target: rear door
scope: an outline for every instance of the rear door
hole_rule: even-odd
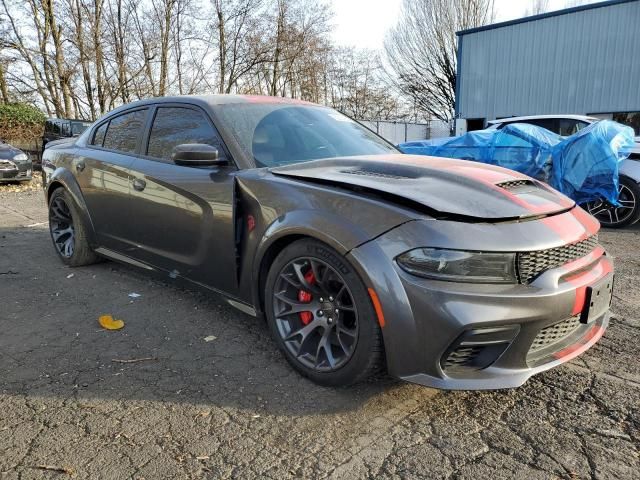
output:
[[[162,103],[155,108],[148,129],[141,157],[137,158],[131,167],[133,173],[130,208],[126,209],[133,226],[132,235],[136,248],[136,258],[154,266],[233,295],[237,287],[234,230],[234,176],[237,170],[209,116],[200,108],[192,105]],[[190,143],[204,143],[217,147],[220,157],[229,160],[227,165],[200,167],[179,166],[172,162],[171,156],[174,146]]]
[[[129,194],[131,179],[130,167],[139,150],[149,109],[145,107],[127,111],[109,118],[96,126],[83,153],[74,160],[74,172],[82,190],[100,246],[129,255],[133,251],[130,235],[129,218],[127,214],[130,199]]]

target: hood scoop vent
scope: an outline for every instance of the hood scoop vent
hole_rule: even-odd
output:
[[[377,172],[359,169],[355,170],[341,170],[340,172],[345,174],[367,176],[380,178],[399,179],[405,179],[412,178],[406,176],[400,175],[396,175],[388,173]]]
[[[539,188],[534,182],[530,180],[523,179],[521,180],[515,180],[499,183],[495,186],[511,191],[524,189]]]

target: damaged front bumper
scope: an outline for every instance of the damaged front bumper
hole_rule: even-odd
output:
[[[595,233],[597,226],[579,210],[556,216],[552,221],[547,219],[505,224],[467,224],[437,221],[410,222],[350,252],[354,264],[368,266],[361,274],[380,299],[386,320],[383,332],[389,373],[408,381],[442,389],[491,389],[517,387],[533,375],[568,361],[591,347],[603,334],[608,324],[608,303],[613,285],[613,265],[600,246],[578,259],[545,270],[526,284],[484,284],[451,282],[421,278],[407,273],[394,262],[382,262],[383,258],[395,258],[408,245],[424,242],[431,246],[483,251],[535,251],[562,246]],[[598,293],[605,299],[592,308],[590,316],[584,314],[592,286],[594,298]]]

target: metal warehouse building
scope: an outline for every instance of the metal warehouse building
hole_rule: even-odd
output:
[[[640,127],[640,0],[612,0],[458,32],[458,70],[456,94],[456,116],[459,127],[471,129],[483,128],[486,121],[502,117],[547,114],[587,114],[616,120],[635,126],[637,134]]]

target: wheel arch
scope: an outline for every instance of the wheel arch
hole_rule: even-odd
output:
[[[289,213],[273,222],[265,232],[254,257],[252,281],[253,289],[253,303],[257,312],[264,312],[264,288],[269,269],[274,260],[281,251],[295,241],[306,238],[312,239],[324,243],[338,252],[343,257],[353,248],[371,239],[362,229],[336,216],[306,211],[299,211]]]
[[[92,220],[79,184],[71,172],[66,169],[58,168],[53,173],[48,179],[46,187],[46,201],[48,206],[49,202],[54,191],[60,188],[64,188],[69,193],[76,204],[81,214],[83,223],[86,227],[86,231],[89,243],[93,247],[97,247],[97,241]]]
[[[264,291],[267,277],[270,267],[278,254],[291,244],[299,240],[307,238],[314,238],[301,234],[288,234],[273,241],[267,248],[260,260],[260,264],[258,269],[256,289],[257,297],[256,299],[259,312],[264,312],[264,304],[265,298]]]

